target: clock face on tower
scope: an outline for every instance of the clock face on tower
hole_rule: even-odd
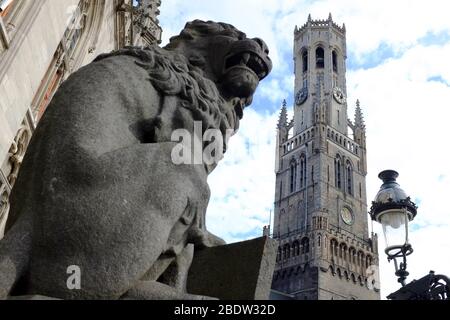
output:
[[[334,87],[333,92],[333,96],[336,101],[340,104],[344,104],[346,100],[346,98],[344,92],[338,87]]]
[[[303,104],[306,100],[308,96],[308,92],[307,87],[305,87],[301,89],[297,92],[295,99],[296,104],[299,105]]]
[[[348,225],[352,225],[354,221],[354,216],[352,212],[349,208],[344,206],[341,210],[341,217],[345,224],[346,223]]]

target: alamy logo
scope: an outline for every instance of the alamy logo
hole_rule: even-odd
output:
[[[71,290],[80,290],[81,288],[81,268],[76,265],[72,265],[67,268],[67,274],[71,275],[67,278],[66,284],[68,289]]]
[[[173,163],[177,165],[184,164],[204,164],[211,165],[219,162],[223,158],[224,150],[224,138],[221,131],[217,129],[209,129],[202,135],[202,121],[194,121],[194,134],[185,129],[180,129],[174,130],[171,136],[171,141],[179,143],[172,149],[171,158]],[[227,143],[229,139],[234,133],[233,129],[226,130],[225,139]],[[203,147],[205,143],[206,147],[204,149]]]

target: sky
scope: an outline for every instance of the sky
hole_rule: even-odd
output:
[[[445,205],[450,192],[449,144],[447,140],[450,124],[450,2],[443,0],[376,0],[226,0],[162,0],[159,19],[163,30],[163,45],[167,44],[169,38],[179,33],[186,22],[196,19],[220,21],[230,23],[251,37],[261,37],[268,44],[274,67],[271,75],[262,82],[256,92],[252,106],[246,110],[239,133],[230,140],[230,147],[223,160],[208,179],[212,193],[207,215],[207,228],[230,243],[261,236],[263,226],[269,223],[270,212],[273,208],[275,177],[274,171],[276,124],[282,100],[286,99],[292,115],[294,81],[292,53],[294,27],[304,25],[309,14],[315,19],[326,19],[330,12],[338,25],[345,23],[347,32],[347,75],[348,115],[352,120],[356,99],[360,100],[366,123],[368,160],[367,189],[369,207],[381,184],[377,176],[383,169],[394,169],[399,172],[398,182],[419,207],[417,216],[411,224],[410,241],[415,251],[408,259],[409,281],[420,278],[432,270],[439,274],[450,274],[450,210]],[[381,291],[382,299],[399,288],[394,272],[393,263],[388,264],[384,251],[384,241],[381,227],[375,222],[373,231],[379,234]]]

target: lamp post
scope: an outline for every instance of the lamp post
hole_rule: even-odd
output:
[[[397,172],[393,170],[384,170],[378,176],[383,182],[376,196],[369,213],[372,219],[378,222],[382,225],[386,246],[385,251],[388,261],[394,260],[395,274],[398,278],[398,282],[402,285],[401,289],[389,295],[388,298],[394,300],[410,300],[414,299],[429,300],[449,299],[450,291],[450,281],[446,276],[440,275],[436,275],[432,271],[426,276],[418,280],[414,280],[408,284],[404,283],[409,274],[407,271],[407,256],[414,252],[408,237],[408,226],[417,214],[417,207],[400,187],[396,180],[398,176]],[[401,260],[399,265],[397,261],[397,258]]]

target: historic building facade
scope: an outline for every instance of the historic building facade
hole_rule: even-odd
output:
[[[97,55],[130,45],[148,45],[160,41],[162,31],[158,23],[160,0],[38,0],[0,0],[0,239],[2,236],[9,209],[9,195],[16,179],[22,160],[35,127],[57,89],[68,76],[79,68],[91,62]]]
[[[356,103],[356,112],[353,122],[347,118],[346,81],[346,29],[333,22],[331,14],[327,20],[312,20],[310,15],[306,24],[300,28],[295,27],[294,38],[295,83],[294,118],[289,121],[287,117],[286,102],[283,103],[277,127],[276,165],[276,181],[273,235],[280,243],[272,288],[277,291],[288,294],[296,299],[379,299],[379,291],[372,288],[377,274],[373,274],[378,264],[377,235],[373,234],[369,237],[366,192],[366,147],[365,126],[359,102]]]

